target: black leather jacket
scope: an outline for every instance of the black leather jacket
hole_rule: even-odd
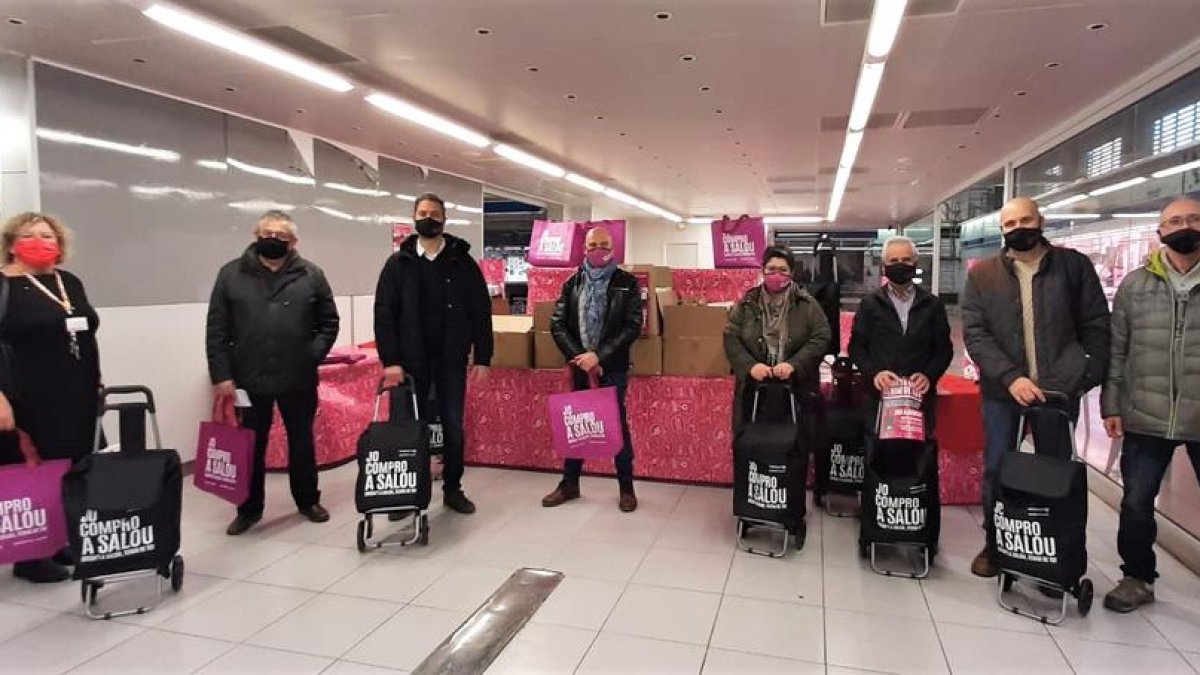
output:
[[[608,305],[603,328],[596,352],[605,373],[626,373],[630,367],[630,350],[635,340],[641,336],[643,321],[643,304],[636,276],[617,268],[610,281],[607,292]],[[584,285],[582,268],[564,283],[551,320],[550,329],[556,343],[568,361],[586,352],[582,342],[579,320],[580,295]]]

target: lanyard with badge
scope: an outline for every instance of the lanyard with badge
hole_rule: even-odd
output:
[[[25,274],[26,278],[41,292],[57,304],[66,312],[65,327],[70,339],[70,352],[76,359],[80,359],[80,351],[77,337],[78,333],[89,330],[89,323],[87,318],[74,316],[74,308],[66,291],[61,275],[55,271],[55,276],[59,293],[58,296],[31,274]]]

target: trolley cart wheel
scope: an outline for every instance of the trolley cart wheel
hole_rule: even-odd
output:
[[[357,552],[364,553],[367,549],[367,539],[369,535],[367,533],[367,520],[362,520],[357,524],[356,543]]]
[[[428,515],[421,515],[418,519],[418,524],[419,532],[417,540],[417,544],[421,546],[427,546],[429,542],[429,532]]]
[[[801,520],[797,526],[792,532],[795,539],[795,547],[797,551],[802,550],[806,542],[807,530],[807,524],[805,520]]]
[[[858,551],[860,559],[870,559],[870,552],[871,544],[863,542],[859,542],[858,547]]]
[[[1086,617],[1090,611],[1094,598],[1094,586],[1092,580],[1085,578],[1080,582],[1077,594],[1078,609],[1081,616]]]
[[[170,566],[170,583],[172,591],[176,593],[180,592],[183,586],[185,567],[183,556],[175,555]]]
[[[96,604],[98,591],[103,582],[85,580],[81,582],[81,600],[86,607],[91,607]]]
[[[1010,592],[1015,581],[1015,577],[1005,572],[1000,572],[1000,578],[999,582],[1003,592]]]

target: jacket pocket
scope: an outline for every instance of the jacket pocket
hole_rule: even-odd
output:
[[[1080,393],[1088,362],[1088,356],[1080,344],[1075,341],[1066,346],[1056,360],[1052,363],[1048,372],[1043,373],[1039,372],[1039,378],[1043,384],[1042,388],[1061,392],[1073,397]]]

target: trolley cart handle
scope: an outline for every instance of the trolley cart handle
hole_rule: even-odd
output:
[[[763,382],[757,383],[754,389],[754,396],[751,414],[751,423],[756,422],[759,409],[760,395],[763,389],[772,386],[782,386],[788,394],[791,410],[793,424],[799,425],[799,420],[797,412],[797,399],[795,391],[790,383],[778,380],[778,384],[774,383]]]
[[[148,387],[141,385],[119,385],[115,386],[103,387],[100,392],[101,414],[106,411],[114,411],[119,410],[124,406],[138,405],[151,414],[156,414],[156,408],[153,393]],[[107,404],[108,397],[115,395],[141,395],[145,400],[118,404]]]
[[[1063,392],[1051,390],[1043,390],[1045,402],[1036,401],[1029,406],[1025,406],[1018,418],[1017,431],[1017,450],[1019,451],[1026,434],[1028,419],[1029,414],[1045,413],[1057,416],[1066,420],[1071,441],[1073,460],[1082,461],[1075,440],[1076,426],[1067,410],[1071,402],[1071,397]]]
[[[376,393],[372,418],[372,422],[381,422],[380,409],[383,398],[385,394],[395,396],[398,391],[406,390],[410,392],[414,419],[420,420],[420,413],[415,382],[411,376],[406,373],[404,380],[401,384],[392,386],[386,386],[386,382],[384,378],[380,377]]]

